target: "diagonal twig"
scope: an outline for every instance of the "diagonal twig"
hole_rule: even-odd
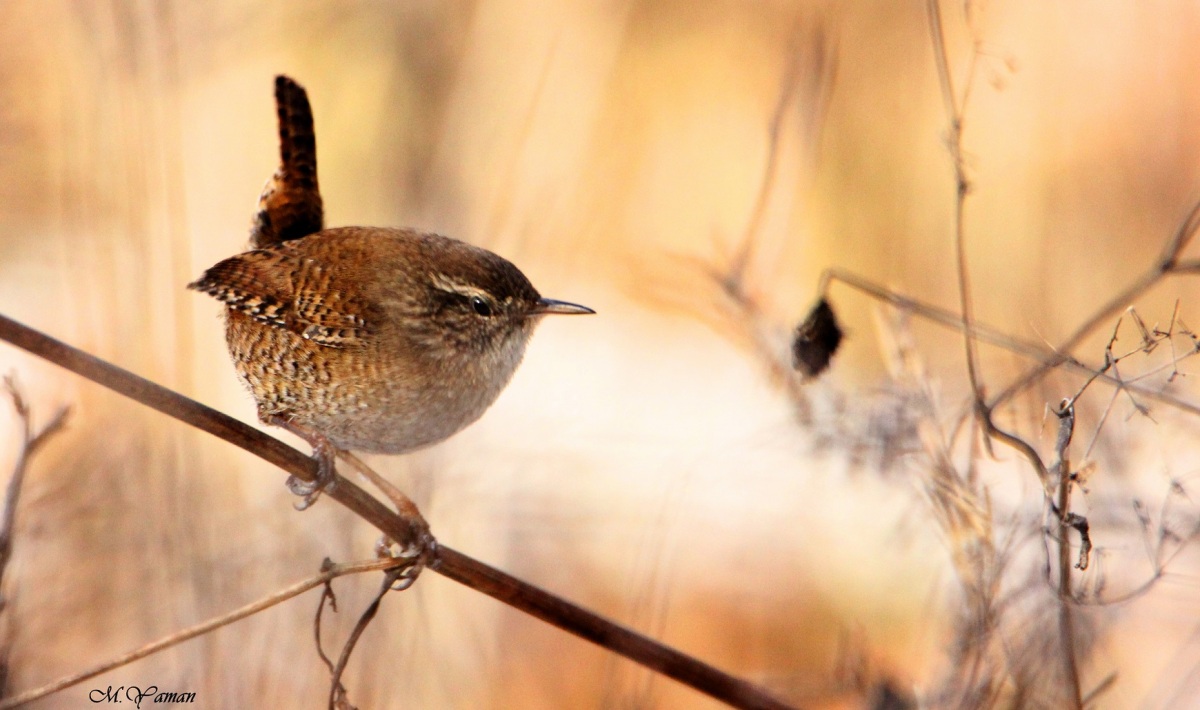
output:
[[[409,562],[392,560],[373,560],[365,562],[329,565],[316,575],[275,592],[263,598],[232,611],[183,629],[96,666],[0,701],[0,710],[8,710],[67,688],[109,671],[197,637],[257,613],[326,583],[339,576],[388,569]]]
[[[1019,338],[994,327],[978,321],[969,326],[964,323],[961,315],[930,303],[896,293],[880,285],[844,269],[831,268],[822,273],[818,293],[827,297],[832,282],[840,282],[877,300],[917,314],[929,322],[964,333],[979,341],[988,343],[1033,360],[1038,364],[1048,364],[1062,355],[1061,361],[1051,367],[1066,367],[1090,378],[1099,380],[1115,387],[1164,404],[1184,412],[1200,415],[1200,404],[1186,401],[1163,391],[1142,386],[1131,380],[1124,380],[1107,373],[1105,366],[1092,367],[1069,355],[1065,356],[1040,343]]]
[[[608,649],[734,707],[783,709],[790,707],[754,685],[707,664],[444,545],[439,545],[430,569],[552,625]],[[317,463],[307,455],[242,422],[37,331],[0,314],[0,339],[30,352],[138,402],[232,443],[304,480],[316,479]],[[409,524],[349,480],[340,477],[325,493],[401,544],[411,541],[415,532]]]

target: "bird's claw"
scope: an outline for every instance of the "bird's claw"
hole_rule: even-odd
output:
[[[287,479],[286,483],[288,490],[294,495],[299,496],[303,499],[297,502],[292,506],[298,511],[302,511],[307,509],[313,505],[318,499],[322,491],[326,488],[328,484],[323,485],[317,481],[305,481],[293,475]]]
[[[295,495],[300,496],[302,500],[294,504],[294,508],[299,511],[306,510],[318,500],[321,493],[326,490],[332,490],[336,482],[336,472],[335,463],[336,449],[325,437],[318,435],[313,435],[310,440],[313,450],[312,458],[317,462],[316,479],[309,481],[303,480],[293,475],[288,478],[286,484],[290,492]]]
[[[386,536],[379,539],[375,547],[377,556],[381,558],[390,558],[405,563],[397,573],[391,586],[392,591],[402,591],[410,588],[424,569],[436,565],[437,559],[438,544],[427,525],[420,525],[414,532],[414,538],[412,543],[402,548],[398,548],[398,543]]]

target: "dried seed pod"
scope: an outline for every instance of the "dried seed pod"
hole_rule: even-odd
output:
[[[805,320],[798,325],[793,343],[793,367],[800,372],[806,379],[815,378],[828,368],[831,359],[842,341],[843,333],[837,321],[836,315],[827,300],[822,297],[811,310]]]

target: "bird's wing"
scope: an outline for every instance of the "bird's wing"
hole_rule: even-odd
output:
[[[330,347],[350,347],[361,345],[369,330],[367,305],[347,296],[339,284],[333,269],[284,245],[280,247],[249,251],[221,261],[209,269],[188,288],[209,294],[229,307],[268,325],[287,329],[308,340]]]

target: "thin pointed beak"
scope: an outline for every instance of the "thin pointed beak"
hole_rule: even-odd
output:
[[[541,298],[530,312],[530,315],[563,314],[594,314],[595,311],[585,306],[567,302],[545,298]]]

